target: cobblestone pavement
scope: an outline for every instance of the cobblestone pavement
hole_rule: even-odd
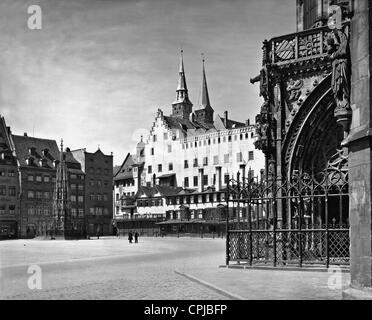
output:
[[[271,270],[249,270],[217,268],[224,262],[225,252],[225,241],[221,239],[173,238],[141,238],[139,244],[130,244],[124,239],[105,239],[96,240],[64,241],[19,240],[0,242],[0,299],[117,299],[194,300],[212,300],[229,299],[222,291],[248,299],[341,299],[341,290],[329,290],[328,285],[329,274],[325,272],[283,271]],[[27,283],[31,275],[26,272],[30,265],[39,265],[42,271],[42,290],[29,290]],[[196,281],[192,281],[175,273],[175,269],[223,290],[216,291]],[[343,274],[343,284],[347,283],[349,275]]]

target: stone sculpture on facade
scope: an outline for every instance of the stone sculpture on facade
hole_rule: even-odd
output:
[[[333,31],[330,35],[327,42],[328,44],[328,51],[329,57],[332,61],[332,89],[336,103],[336,107],[334,112],[337,122],[341,124],[345,133],[348,133],[351,121],[351,117],[352,113],[350,105],[350,80],[351,76],[350,59],[349,36],[349,28],[348,24],[342,25],[341,21],[344,14],[341,7],[337,6],[332,6],[328,26]]]

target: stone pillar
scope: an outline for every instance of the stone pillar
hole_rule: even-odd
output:
[[[350,241],[350,268],[351,284],[349,288],[343,292],[343,298],[348,299],[372,299],[372,249],[371,245],[372,229],[371,179],[372,175],[372,113],[371,109],[372,93],[372,87],[371,76],[372,72],[371,57],[372,35],[371,25],[372,19],[372,2],[367,0],[354,0],[354,15],[352,19],[351,36],[351,62],[352,68],[351,93],[352,120],[350,133],[346,140],[349,151],[349,192],[350,196],[349,203]]]
[[[244,164],[240,164],[239,166],[240,178],[243,186],[245,185],[246,181],[245,182],[246,177],[245,170],[246,165]]]
[[[204,185],[203,181],[204,175],[204,170],[203,168],[199,168],[199,181],[198,192],[203,192],[204,190]]]
[[[217,166],[216,169],[216,190],[217,192],[221,191],[222,185],[222,168],[221,166]]]
[[[281,199],[281,188],[280,188],[282,172],[282,143],[283,119],[285,119],[284,114],[284,108],[282,102],[281,85],[281,78],[278,74],[274,90],[276,110],[278,110],[276,115],[277,119],[276,124],[277,124],[276,139],[276,170],[273,170],[273,178],[277,182],[273,184],[273,188],[272,192],[277,193],[275,197],[280,198],[276,201],[277,213],[277,227],[281,229],[283,220],[282,216],[283,208],[282,209],[283,203]]]

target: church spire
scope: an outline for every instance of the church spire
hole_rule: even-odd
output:
[[[205,61],[204,54],[202,54],[202,60],[203,68],[202,72],[203,76],[202,83],[202,87],[201,98],[202,96],[201,103],[201,107],[205,108],[205,107],[209,106],[210,108],[210,103],[208,90],[206,78],[205,67]]]
[[[205,61],[204,54],[202,54],[202,79],[201,98],[201,102],[200,106],[198,110],[195,110],[195,113],[196,121],[203,124],[208,127],[212,126],[214,122],[213,117],[214,111],[210,104],[210,102],[207,84],[206,78],[205,65]]]
[[[180,64],[179,69],[179,79],[178,86],[176,91],[177,93],[177,98],[176,102],[182,102],[186,100],[188,100],[188,91],[186,81],[185,73],[184,69],[183,54],[183,50],[181,50]]]
[[[176,99],[177,100],[172,103],[172,116],[179,117],[186,119],[189,119],[189,117],[192,111],[192,104],[189,99],[184,68],[183,57],[183,50],[181,50],[180,64],[179,69],[179,77],[178,86],[176,91],[177,93]]]

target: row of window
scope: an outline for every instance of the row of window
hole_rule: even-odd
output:
[[[51,199],[52,195],[52,193],[48,191],[38,191],[28,190],[27,195],[28,199]],[[108,201],[108,195],[106,194],[100,195],[102,194],[96,194],[98,195],[91,194],[90,196],[90,200],[104,201]],[[77,195],[79,196],[74,195],[70,195],[70,198],[71,202],[77,202],[81,203],[84,202],[84,196],[82,195]],[[0,186],[0,193],[1,191],[2,190]]]
[[[8,208],[8,214],[12,214],[11,215],[15,214],[15,205],[9,205]],[[0,208],[0,215],[3,215],[7,213],[7,206],[3,205],[1,205]]]
[[[168,133],[167,132],[163,134],[163,138],[164,140],[168,140]],[[156,142],[157,140],[157,135],[153,135],[153,142]]]
[[[191,187],[190,184],[189,177],[185,177],[184,180],[184,188],[188,188]],[[193,186],[196,187],[198,186],[199,182],[199,176],[194,176],[193,179]],[[203,185],[205,186],[209,184],[208,182],[209,176],[207,175],[203,175]],[[227,184],[230,178],[229,174],[225,174],[224,177],[224,184]],[[216,178],[216,174],[213,174],[213,180],[211,181],[211,185],[216,185],[217,183]],[[254,177],[254,170],[250,170],[250,173],[249,173],[251,177]]]
[[[83,217],[84,215],[84,209],[80,209],[72,208],[71,211],[71,217]]]
[[[71,190],[78,190],[82,191],[84,190],[84,186],[81,184],[76,185],[78,184],[71,184]]]
[[[48,175],[30,175],[30,173],[27,177],[27,181],[32,182],[36,181],[37,182],[42,182],[49,183],[50,181],[55,182],[55,177],[50,178],[50,176]]]
[[[15,177],[16,175],[16,174],[15,170],[10,170],[6,171],[5,169],[0,169],[0,177],[4,177],[6,176],[11,177]]]
[[[108,201],[108,195],[106,194],[90,194],[90,200],[93,201]]]
[[[172,145],[167,145],[168,154],[169,153],[173,152],[172,151]],[[150,150],[150,154],[153,155],[154,155],[154,150],[156,150],[152,147]]]
[[[236,134],[234,136],[234,140],[237,141],[239,136],[240,141],[241,140],[245,139],[243,138],[248,139],[249,137],[249,133],[247,132],[244,136],[242,132],[240,135]],[[168,140],[168,133],[164,133],[163,138],[164,140]],[[155,142],[159,139],[157,139],[157,135],[153,135],[152,137],[153,142]],[[232,139],[232,135],[229,135],[227,139],[227,141],[231,142],[233,138]],[[223,142],[226,142],[226,136],[223,136]],[[219,143],[221,142],[221,138],[219,136],[217,142]],[[254,136],[254,134],[252,131],[251,133],[251,138],[255,137]],[[199,141],[199,146],[202,146],[202,141]],[[204,145],[208,144],[207,143],[207,140],[204,140]],[[197,142],[194,143],[195,147],[198,147]],[[211,139],[209,139],[208,142],[209,145],[211,140]],[[215,143],[215,139],[213,139],[213,143]]]
[[[95,180],[91,179],[89,182],[89,185],[93,187],[95,186],[99,187],[104,186],[106,187],[109,186],[109,181],[105,180],[104,181],[100,180]]]
[[[84,196],[80,195],[76,196],[77,195],[71,195],[70,198],[71,202],[76,202],[83,203],[84,201]]]
[[[123,192],[122,195],[125,196],[129,197],[131,196],[135,196],[135,192],[126,192],[128,193]],[[120,194],[118,193],[116,193],[115,198],[116,196],[116,201],[119,201],[120,199]]]
[[[52,192],[46,191],[38,191],[28,190],[27,193],[27,198],[30,199],[51,199],[52,197]]]
[[[195,147],[195,148],[208,145],[211,145],[212,142],[214,144],[219,143],[217,144],[221,143],[221,137],[217,137],[219,138],[216,138],[205,140],[197,142],[197,141],[184,144],[182,146],[183,149],[187,148],[186,149]],[[239,140],[248,139],[249,139],[249,133],[247,132],[244,136],[242,132],[240,135],[234,135],[234,141],[237,141],[239,136]],[[222,142],[226,142],[226,139],[228,142],[232,142],[233,140],[233,136],[229,135],[230,136],[223,136],[222,138]],[[255,137],[254,136],[254,134],[252,131],[251,133],[251,138]]]
[[[109,175],[109,171],[108,169],[104,169],[91,167],[89,169],[89,173],[92,174],[98,175],[105,174],[103,175],[107,176]]]
[[[49,175],[30,175],[30,173],[27,177],[27,181],[32,182],[42,182],[49,183],[50,181],[55,182],[56,178],[53,176],[51,179]],[[84,180],[84,175],[71,174],[70,177],[70,179]]]
[[[102,216],[103,215],[110,215],[109,209],[108,208],[96,207],[91,207],[89,210],[90,215]]]
[[[84,175],[74,174],[70,174],[70,179],[84,180],[85,179]]]
[[[0,185],[0,196],[16,196],[16,187],[14,186],[7,186],[9,187],[2,185]]]
[[[242,162],[243,160],[243,156],[242,152],[240,152],[236,154],[236,161],[238,162]],[[254,151],[249,151],[248,154],[248,161],[253,161],[254,159]],[[229,163],[230,161],[230,155],[225,153],[224,158],[224,163]],[[219,162],[219,156],[214,156],[213,159],[213,164],[218,166]],[[208,157],[204,157],[202,162],[203,166],[208,166]],[[199,165],[198,160],[196,157],[193,161],[193,167],[198,167]],[[189,162],[188,160],[184,160],[184,167],[185,169],[189,168]],[[168,169],[169,171],[173,171],[173,163],[169,163],[168,165]],[[163,166],[162,164],[158,164],[158,172],[162,172],[163,170]],[[150,175],[153,171],[153,169],[151,165],[150,164],[148,167],[148,172]]]
[[[124,183],[118,182],[116,182],[116,187],[120,187],[118,186],[120,185],[124,187],[129,187],[134,186],[134,181],[132,180],[125,180]]]
[[[35,215],[38,216],[50,216],[52,212],[52,210],[50,207],[40,206],[29,206],[27,210],[28,215],[31,216]]]
[[[182,196],[174,197],[170,197],[166,199],[166,204],[169,205],[195,204],[201,203],[205,203],[210,202],[210,203],[217,202],[221,202],[225,201],[225,193],[211,193],[209,194],[196,195]],[[137,200],[137,207],[142,207],[163,206],[163,199],[159,198],[154,199],[145,199],[141,200],[141,199]]]
[[[216,138],[206,140],[197,142],[197,141],[184,144],[182,146],[183,149],[187,148],[186,149],[194,147],[196,148],[199,146],[200,148],[203,144],[204,146],[208,145],[206,144],[211,145],[211,141],[213,141],[213,144],[220,143],[221,143],[221,137],[218,137],[216,141]],[[172,145],[167,145],[168,153],[172,153]],[[155,151],[156,150],[152,147],[150,150],[150,154],[154,156]],[[228,142],[232,142],[232,136],[228,136],[227,138]],[[242,140],[244,139],[244,135],[240,134],[239,139]],[[249,139],[249,135],[247,132],[245,135],[245,139]],[[234,135],[234,141],[238,140],[238,135]],[[222,142],[226,142],[226,136],[222,137]],[[156,135],[153,136],[153,141],[156,142]],[[251,138],[253,138],[255,133],[251,132],[251,133]]]
[[[137,206],[140,207],[158,206],[163,206],[163,199],[152,199],[150,200],[137,200]]]

